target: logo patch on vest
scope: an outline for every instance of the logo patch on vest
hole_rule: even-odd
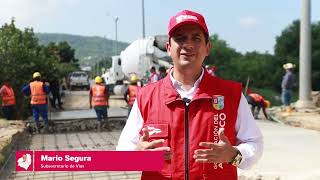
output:
[[[168,124],[145,124],[144,127],[145,129],[146,127],[149,133],[149,137],[152,138],[157,138],[168,137],[168,132],[169,134],[168,130],[169,126]]]
[[[224,96],[220,95],[214,95],[212,99],[212,104],[214,109],[217,110],[222,110],[224,107]]]
[[[161,129],[153,127],[149,127],[151,126],[147,127],[148,128],[149,136],[152,136],[153,134],[157,134],[162,132]]]

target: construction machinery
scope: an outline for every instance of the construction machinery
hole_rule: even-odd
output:
[[[157,36],[153,36],[137,40],[131,43],[126,49],[121,52],[119,56],[112,56],[112,66],[101,76],[105,79],[105,83],[109,86],[109,91],[117,95],[123,95],[126,90],[127,80],[129,80],[131,74],[135,74],[138,78],[144,82],[146,82],[149,70],[153,66],[157,69],[161,66],[168,68],[171,66],[172,62],[166,51],[165,44],[167,40],[167,36],[161,35]]]

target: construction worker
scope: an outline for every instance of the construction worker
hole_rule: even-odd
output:
[[[60,83],[58,78],[53,78],[50,82],[50,91],[52,95],[51,104],[54,109],[57,109],[56,102],[56,101],[58,102],[58,106],[60,110],[63,110],[61,99],[60,88]]]
[[[43,119],[44,127],[44,128],[47,133],[48,129],[48,112],[47,95],[49,92],[49,87],[45,83],[41,81],[41,75],[38,71],[33,74],[33,78],[31,82],[22,89],[22,92],[27,96],[31,95],[31,100],[32,112],[35,124],[36,131],[40,134],[39,119],[39,113]]]
[[[15,95],[13,89],[9,84],[9,80],[5,80],[4,84],[3,85],[0,89],[0,95],[2,98],[2,107],[3,113],[5,117],[7,120],[11,120],[14,119],[15,108],[16,102]]]
[[[269,118],[266,112],[266,108],[270,107],[270,101],[263,99],[265,98],[261,95],[256,93],[249,93],[246,98],[247,98],[248,103],[251,105],[251,109],[252,113],[253,114],[255,119],[259,119],[258,117],[261,109],[262,107],[263,113],[266,119],[270,119]]]
[[[283,68],[286,72],[282,79],[281,85],[282,91],[281,96],[283,105],[285,106],[285,109],[287,113],[290,113],[292,110],[291,105],[290,107],[292,92],[293,88],[297,86],[296,79],[295,74],[294,76],[293,69],[295,68],[295,64],[289,63],[287,63],[283,65]]]
[[[107,109],[108,105],[108,87],[102,83],[104,82],[100,76],[96,76],[95,81],[95,85],[94,85],[90,88],[89,101],[90,105],[90,109],[92,109],[92,103],[95,110],[97,116],[98,124],[98,130],[100,131],[104,123],[104,121],[107,121],[108,115]]]
[[[124,98],[128,105],[128,117],[130,113],[134,102],[136,98],[137,93],[140,87],[137,85],[138,79],[138,77],[134,74],[133,74],[130,79],[130,85],[128,87],[127,91],[125,93]]]

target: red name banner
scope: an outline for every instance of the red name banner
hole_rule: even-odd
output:
[[[160,151],[16,151],[16,171],[158,171],[162,169],[164,162],[164,152]]]

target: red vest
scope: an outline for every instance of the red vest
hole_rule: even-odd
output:
[[[34,81],[30,83],[31,97],[31,104],[46,104],[46,94],[43,88],[44,85],[43,82],[39,81]]]
[[[136,85],[129,85],[128,88],[128,94],[129,96],[128,105],[131,106],[133,105],[136,98],[136,95],[139,89],[140,88]]]
[[[259,102],[264,101],[264,99],[261,95],[254,93],[249,93],[251,94],[247,94],[251,97],[252,97],[255,102]]]
[[[15,105],[16,103],[15,95],[13,89],[10,87],[5,85],[3,86],[4,90],[2,96],[2,106],[8,106]]]
[[[109,104],[107,104],[106,91],[106,86],[104,85],[99,85],[97,84],[92,86],[92,102],[94,106],[105,106]]]
[[[169,76],[159,82],[152,84],[146,86],[140,90],[137,97],[138,105],[144,120],[144,127],[148,126],[150,136],[150,140],[161,139],[165,139],[164,146],[170,146],[172,154],[171,160],[166,161],[163,169],[158,172],[143,172],[141,179],[155,180],[170,179],[185,179],[186,159],[188,157],[189,169],[188,174],[190,180],[210,179],[221,180],[237,180],[237,168],[227,163],[220,164],[208,163],[196,163],[193,157],[195,149],[205,148],[199,146],[199,142],[214,142],[218,143],[219,139],[218,132],[219,128],[225,128],[225,134],[234,146],[236,141],[235,132],[235,126],[238,108],[241,96],[241,84],[221,79],[210,75],[204,70],[204,75],[194,96],[188,107],[190,108],[186,116],[185,112],[187,111],[184,102],[174,88]],[[186,128],[188,132],[188,138],[186,138]],[[188,118],[187,124],[184,118]]]

